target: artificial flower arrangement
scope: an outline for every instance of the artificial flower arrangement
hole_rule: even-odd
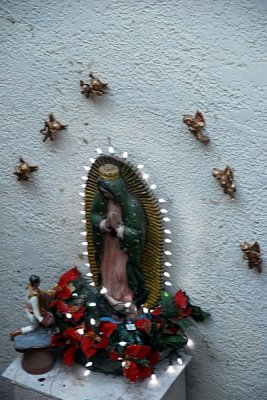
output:
[[[123,375],[134,384],[138,378],[142,380],[152,375],[154,365],[160,361],[162,351],[167,350],[168,357],[177,356],[177,352],[186,346],[188,339],[185,332],[186,328],[192,324],[192,320],[203,321],[211,315],[204,311],[200,307],[192,305],[186,293],[180,290],[172,297],[167,291],[163,291],[161,299],[154,311],[145,309],[134,322],[125,317],[117,320],[109,316],[105,316],[101,308],[101,294],[93,291],[86,278],[74,267],[62,275],[54,291],[50,305],[55,318],[56,324],[59,328],[59,332],[54,334],[52,341],[52,346],[62,348],[64,352],[63,359],[66,365],[71,366],[75,361],[83,365],[90,370]]]

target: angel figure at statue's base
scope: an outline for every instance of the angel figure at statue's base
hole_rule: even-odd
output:
[[[46,328],[54,324],[54,318],[51,312],[47,310],[49,299],[49,293],[39,289],[40,281],[39,276],[35,275],[30,275],[29,282],[26,288],[27,296],[26,308],[26,312],[28,319],[30,323],[29,325],[16,330],[10,333],[11,340],[14,340],[15,337],[19,335],[24,335],[31,332],[35,330],[40,326]]]

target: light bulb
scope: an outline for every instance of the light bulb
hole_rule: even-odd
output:
[[[149,174],[144,173],[143,176],[143,177],[146,181],[149,177]]]
[[[172,240],[168,238],[167,237],[164,241],[167,243],[172,243]]]
[[[95,307],[96,305],[96,303],[94,302],[90,303],[89,304],[90,307]]]
[[[187,347],[191,349],[195,348],[194,347],[194,343],[193,340],[189,338],[187,342]]]
[[[168,267],[171,267],[173,265],[169,262],[165,262],[164,265]]]
[[[180,365],[184,364],[183,363],[182,358],[180,357],[177,358],[177,363]]]
[[[174,372],[174,366],[173,365],[169,365],[167,371],[170,373]]]
[[[123,152],[123,157],[125,160],[128,156],[128,152]]]
[[[84,166],[84,168],[86,171],[90,171],[90,167],[86,166]]]
[[[72,319],[72,314],[70,313],[66,313],[66,317],[70,319],[71,317]]]
[[[78,329],[77,328],[77,332],[81,335],[85,334],[84,333],[84,329],[82,328]]]
[[[126,346],[127,344],[127,342],[123,341],[119,342],[119,345],[122,346]]]
[[[80,214],[85,215],[86,213],[86,212],[82,210],[81,212],[80,210]]]
[[[151,380],[154,381],[158,380],[157,379],[156,375],[154,372],[151,376]]]
[[[164,229],[164,233],[169,234],[171,234],[171,230],[167,229]]]
[[[96,324],[96,320],[94,318],[90,318],[90,323],[91,325],[95,325]]]
[[[91,277],[94,275],[90,272],[89,272],[85,274],[86,276]]]
[[[137,165],[138,170],[139,169],[141,169],[145,166],[142,164],[141,164]]]
[[[170,218],[166,217],[165,217],[162,219],[166,222],[170,222],[172,220]]]
[[[85,370],[84,372],[84,376],[88,376],[90,373],[90,371],[89,370]]]
[[[90,158],[90,162],[93,163],[95,162],[95,159],[94,158]]]
[[[167,202],[166,201],[166,200],[162,198],[161,197],[158,201],[161,203]]]
[[[84,179],[86,181],[87,180],[87,176],[83,176],[81,177],[83,181]]]
[[[161,213],[165,214],[169,212],[167,210],[163,208],[164,209],[159,210],[161,211]]]
[[[170,276],[169,272],[164,272],[164,276],[169,277],[170,277]]]
[[[155,188],[156,190],[157,186],[156,184],[152,184],[151,183],[150,188],[154,190]]]
[[[171,255],[173,254],[169,251],[164,251],[165,255]]]
[[[82,235],[85,236],[87,235],[87,232],[85,231],[79,233]]]
[[[150,310],[146,307],[143,307],[143,311],[144,313],[148,313],[149,311]]]
[[[114,153],[114,149],[113,146],[109,146],[108,149],[109,153],[113,154]]]
[[[93,362],[90,361],[86,363],[85,367],[89,367],[93,365]]]
[[[102,154],[102,149],[100,148],[96,148],[96,151],[98,154]]]
[[[85,193],[81,192],[79,192],[79,194],[81,197],[85,197]]]
[[[104,286],[100,291],[101,294],[103,294],[107,293],[107,290]]]
[[[172,286],[172,283],[168,281],[165,281],[165,285],[168,286]]]

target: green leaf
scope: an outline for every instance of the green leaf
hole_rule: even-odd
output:
[[[144,358],[145,359],[141,359],[131,358],[136,364],[143,366],[149,367],[149,362],[148,360]]]
[[[182,330],[184,331],[185,330],[190,326],[194,325],[193,324],[192,320],[191,320],[188,318],[181,318],[183,319],[175,320],[171,319],[170,321],[173,325],[177,326]]]
[[[201,322],[205,320],[210,317],[210,313],[207,312],[202,310],[201,307],[197,306],[194,306],[190,305],[191,309],[192,307],[192,312],[190,316],[196,321],[200,321]]]
[[[177,315],[178,311],[177,310],[176,304],[174,300],[171,296],[166,296],[166,294],[164,294],[168,292],[164,292],[162,296],[160,304],[161,306],[161,315],[165,318],[171,318]]]
[[[182,335],[168,335],[170,336],[161,337],[157,339],[155,344],[160,348],[163,349],[170,347],[174,348],[175,349],[179,349],[185,346],[186,345],[188,340],[187,337],[186,337]]]

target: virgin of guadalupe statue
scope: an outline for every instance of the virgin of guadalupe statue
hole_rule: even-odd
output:
[[[95,283],[107,302],[114,310],[119,311],[126,309],[134,317],[139,307],[146,303],[150,306],[155,303],[160,294],[161,284],[161,270],[163,243],[161,216],[158,204],[147,184],[141,177],[140,173],[129,163],[111,156],[100,156],[93,165],[89,173],[85,193],[88,247],[88,256]]]
[[[99,168],[98,191],[95,196],[92,206],[91,215],[91,219],[96,258],[101,271],[101,284],[104,291],[104,295],[110,304],[116,309],[123,309],[127,303],[132,303],[134,298],[138,301],[144,302],[146,298],[146,293],[143,278],[139,268],[145,240],[146,226],[145,214],[141,205],[137,199],[127,192],[126,188],[123,181],[119,176],[119,168],[112,164],[105,164]]]

